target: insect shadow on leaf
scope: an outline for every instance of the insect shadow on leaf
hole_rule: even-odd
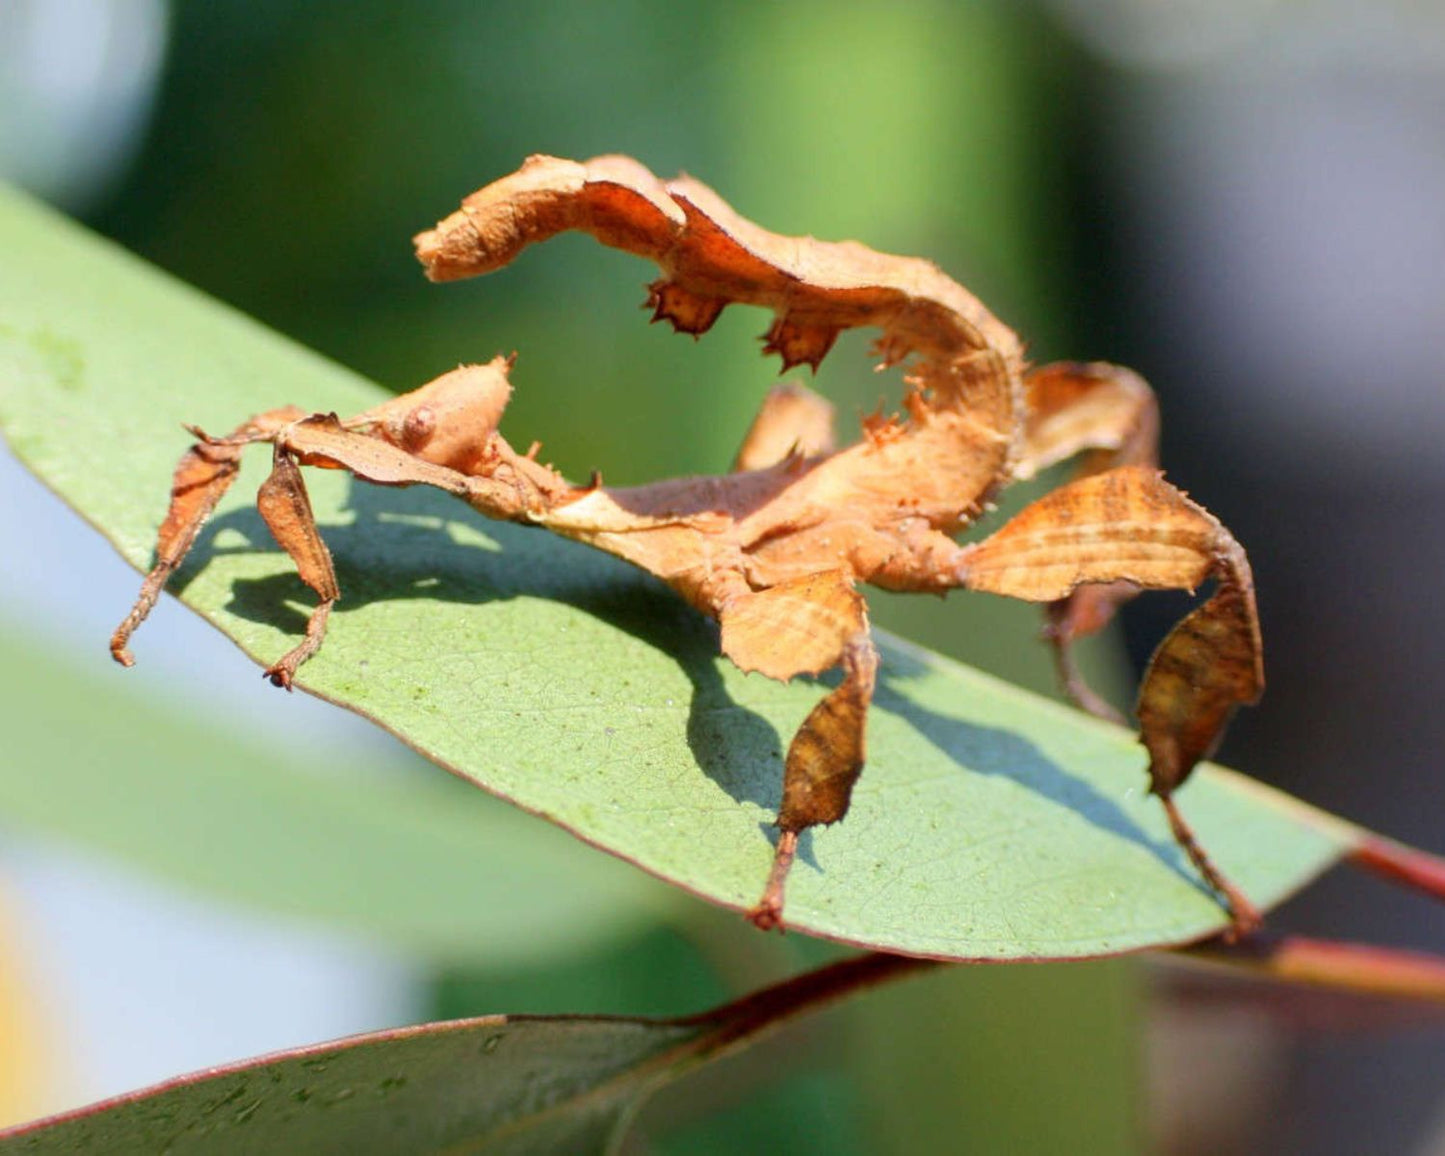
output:
[[[1196,874],[1189,870],[1188,862],[1177,843],[1155,838],[1131,817],[1125,809],[1082,777],[1070,774],[1027,739],[1010,730],[989,727],[934,710],[899,692],[885,675],[876,693],[874,705],[903,719],[934,746],[974,774],[1004,777],[1036,794],[1062,806],[1095,827],[1134,844],[1154,855],[1190,884],[1208,890]]]
[[[448,530],[456,519],[435,494],[364,486],[353,481],[345,507],[352,517],[343,524],[322,527],[348,611],[418,598],[480,607],[525,596],[568,605],[639,640],[676,663],[691,685],[686,738],[700,769],[736,801],[774,807],[777,793],[763,767],[776,767],[783,746],[775,726],[732,698],[719,674],[717,627],[679,604],[664,587],[639,588],[635,571],[597,553],[570,546],[562,565],[540,565],[535,558],[530,535],[518,526],[488,524],[489,547],[463,541]],[[240,617],[294,633],[305,628],[306,616],[293,607],[297,595],[305,589],[293,573],[234,580],[228,610]],[[191,559],[208,556],[217,533],[240,533],[253,545],[226,549],[273,548],[257,513],[242,509],[212,521],[196,543]],[[477,624],[477,645],[500,677],[530,678],[528,656],[488,647],[485,618]],[[177,575],[180,589],[203,563],[192,560]]]

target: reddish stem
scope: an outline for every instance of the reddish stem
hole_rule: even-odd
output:
[[[1392,881],[1406,884],[1438,899],[1445,900],[1445,859],[1370,833],[1364,833],[1359,843],[1347,858],[1349,862]]]
[[[1445,1004],[1445,958],[1425,953],[1344,942],[1293,936],[1274,938],[1257,935],[1241,943],[1226,945],[1216,941],[1180,950],[1178,955],[1245,970],[1275,980],[1385,996]]]
[[[710,1057],[749,1042],[791,1020],[878,985],[942,965],[938,960],[872,952],[830,964],[752,993],[726,1005],[701,1014],[665,1021],[685,1025],[703,1025],[712,1029],[683,1048],[698,1057]]]

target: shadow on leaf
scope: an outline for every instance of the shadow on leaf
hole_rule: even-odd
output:
[[[887,656],[873,705],[901,717],[958,764],[980,775],[1002,776],[1079,815],[1094,826],[1146,849],[1183,879],[1206,895],[1213,895],[1189,867],[1177,845],[1171,839],[1155,838],[1137,824],[1119,805],[1082,778],[1066,773],[1027,739],[1009,730],[982,726],[934,711],[900,693],[893,684],[908,675],[900,672],[888,673]]]
[[[675,661],[692,686],[686,740],[701,770],[733,799],[775,811],[781,794],[783,742],[773,724],[731,698],[721,673],[717,624],[690,609],[660,582],[604,554],[521,525],[454,518],[456,507],[427,491],[390,489],[351,482],[346,509],[354,515],[350,523],[323,525],[323,535],[333,555],[342,595],[336,615],[371,603],[423,598],[479,606],[525,596],[566,604],[636,638]],[[1151,837],[1118,805],[1087,782],[1063,770],[1026,739],[1010,731],[978,725],[931,710],[899,692],[896,685],[922,669],[911,657],[894,651],[886,653],[874,707],[900,716],[960,767],[980,774],[1004,776],[1112,834],[1141,846],[1194,886],[1200,886],[1172,841]],[[295,636],[304,630],[312,594],[292,571],[260,579],[236,579],[228,611]],[[171,586],[179,593],[214,556],[277,549],[255,508],[243,507],[211,522]],[[838,683],[836,671],[798,680],[824,693]],[[248,545],[217,548],[216,537],[227,530],[240,535]],[[817,868],[810,830],[800,842],[799,857]],[[484,530],[488,544],[460,541],[456,530]],[[759,831],[774,846],[779,832],[766,822]],[[760,751],[766,751],[766,766],[758,766]]]
[[[660,582],[598,552],[527,527],[477,520],[464,523],[448,515],[457,508],[426,492],[392,490],[352,483],[347,509],[356,515],[349,525],[322,525],[342,592],[336,615],[376,602],[431,598],[476,607],[524,596],[566,604],[628,634],[675,661],[692,686],[686,740],[702,770],[734,799],[775,810],[780,796],[783,746],[775,728],[757,713],[733,701],[719,672],[720,656],[717,625],[690,609]],[[238,616],[294,635],[303,632],[313,595],[292,571],[260,579],[236,579],[227,609]],[[209,524],[171,587],[178,593],[217,555],[277,549],[258,513],[249,507],[226,514]],[[492,546],[462,543],[451,528],[483,529]],[[217,548],[215,538],[226,530],[243,536],[249,545]],[[768,751],[771,765],[760,772],[756,764],[759,751]]]

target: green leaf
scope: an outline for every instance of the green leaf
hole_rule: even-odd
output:
[[[615,560],[528,528],[488,523],[440,494],[353,485],[338,472],[311,471],[312,497],[344,590],[323,652],[303,669],[302,687],[370,717],[455,772],[710,900],[743,909],[757,899],[772,856],[770,821],[779,797],[782,750],[823,689],[814,681],[745,677],[717,656],[716,630],[652,580]],[[1143,752],[1132,736],[886,637],[880,688],[870,722],[870,761],[845,822],[805,834],[787,897],[791,927],[846,941],[954,959],[1076,958],[1183,942],[1221,929],[1224,915],[1177,850],[1145,785]],[[175,459],[186,444],[179,421],[223,431],[255,411],[287,403],[347,414],[374,402],[376,389],[15,198],[0,203],[0,421],[15,452],[140,568],[147,565]],[[1206,769],[1179,797],[1218,864],[1262,907],[1274,904],[1332,863],[1356,841],[1353,828],[1228,772]],[[253,460],[179,579],[183,598],[263,663],[293,645],[311,601],[249,504],[265,463]],[[487,354],[508,335],[486,334],[456,358]],[[546,389],[528,378],[525,353],[514,377],[520,390]],[[145,662],[144,629],[134,651]]]
[[[302,1049],[192,1075],[0,1136],[0,1153],[218,1154],[271,1152],[552,1154],[602,1152],[648,1093],[689,1060],[704,1032],[702,1027],[624,1019],[494,1016],[384,1032]]]
[[[490,1016],[373,1033],[201,1072],[52,1118],[0,1132],[0,1156],[9,1153],[215,1154],[268,1152],[545,1154],[611,1152],[637,1109],[652,1091],[707,1062],[746,1046],[782,1024],[845,996],[930,966],[923,961],[875,954],[856,957],[793,978],[702,1015],[672,1020],[576,1016]]]

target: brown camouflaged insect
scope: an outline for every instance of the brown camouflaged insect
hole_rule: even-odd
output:
[[[258,415],[220,439],[202,433],[178,465],[153,569],[110,645],[117,661],[131,664],[127,643],[236,474],[244,445],[272,443],[275,465],[257,498],[261,515],[319,599],[302,642],[266,671],[275,684],[288,687],[298,667],[319,649],[339,586],[308,501],[300,466],[340,468],[381,485],[430,485],[456,495],[488,517],[535,525],[617,555],[656,575],[721,626],[721,650],[742,669],[782,680],[841,667],[844,679],[809,714],[786,753],[775,865],[750,919],[762,929],[782,926],[785,881],[802,830],[842,820],[865,759],[865,726],[878,663],[859,582],[899,591],[984,590],[1044,604],[1065,685],[1087,710],[1113,714],[1080,680],[1068,655],[1072,639],[1103,627],[1119,604],[1142,589],[1193,589],[1213,578],[1213,596],[1179,623],[1155,652],[1142,683],[1136,709],[1153,793],[1161,799],[1178,842],[1228,909],[1236,936],[1258,925],[1257,911],[1212,863],[1177,809],[1172,793],[1215,745],[1235,706],[1256,701],[1263,688],[1261,645],[1250,569],[1242,548],[1214,517],[1161,478],[1156,466],[1157,414],[1152,392],[1134,373],[1105,363],[1027,366],[1018,337],[963,288],[927,261],[882,254],[857,243],[775,235],[740,217],[709,188],[687,177],[665,183],[628,157],[608,156],[581,163],[536,155],[517,172],[468,196],[460,210],[416,238],[417,254],[433,281],[451,280],[499,270],[528,245],[573,228],[657,263],[664,276],[651,285],[649,304],[679,331],[701,335],[730,302],[764,306],[776,315],[764,344],[788,366],[820,363],[843,328],[874,327],[883,365],[908,362],[903,416],[865,419],[859,441],[835,449],[830,405],[801,386],[783,386],[769,394],[729,474],[622,488],[573,484],[509,445],[497,428],[510,394],[510,359],[464,367],[349,419],[287,407]],[[1001,487],[1082,452],[1081,476],[1030,505],[987,539],[961,547],[952,537],[979,517]]]

